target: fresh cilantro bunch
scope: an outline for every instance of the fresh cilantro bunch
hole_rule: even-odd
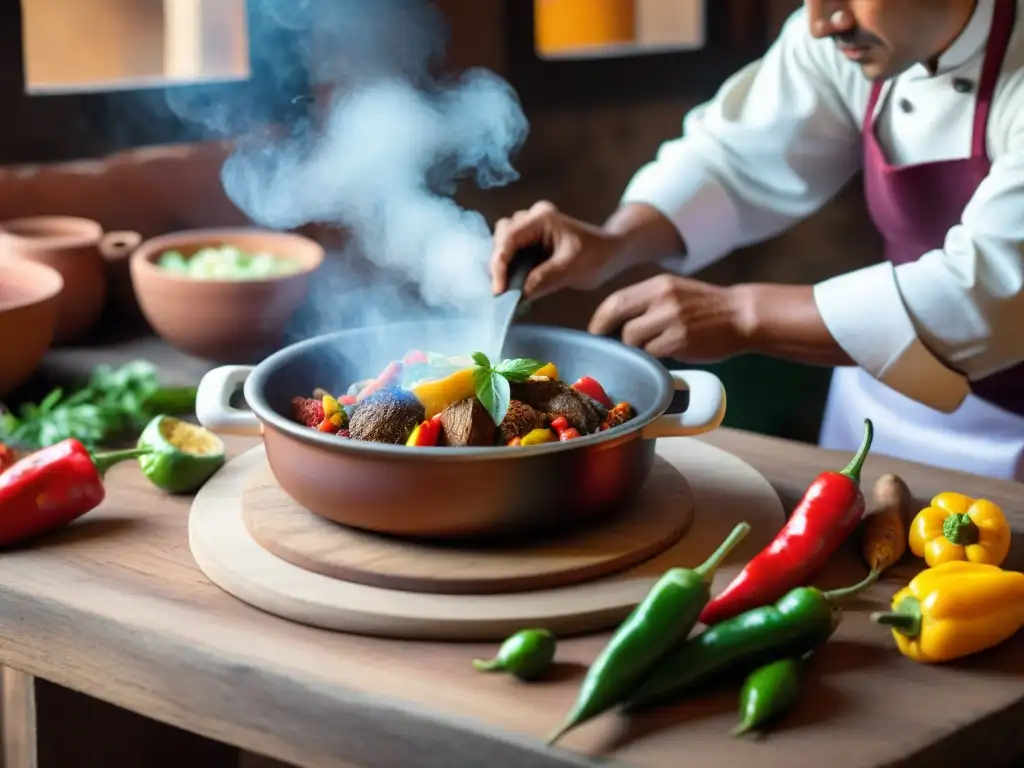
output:
[[[193,413],[195,406],[195,388],[165,388],[160,386],[154,366],[147,361],[137,360],[116,368],[105,365],[97,367],[84,387],[66,396],[63,388],[54,389],[39,404],[24,404],[16,414],[6,411],[0,414],[0,441],[30,449],[46,447],[68,438],[77,439],[89,448],[95,448],[119,437],[140,431],[155,415]]]
[[[495,424],[500,424],[508,410],[510,402],[510,382],[521,382],[527,380],[545,364],[535,359],[523,358],[503,360],[494,367],[487,356],[479,351],[471,355],[474,362],[473,379],[477,398],[488,412]]]

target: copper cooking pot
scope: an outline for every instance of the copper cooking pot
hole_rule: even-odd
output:
[[[309,396],[315,387],[342,393],[350,383],[374,375],[410,349],[421,348],[457,356],[473,351],[456,340],[460,333],[470,338],[472,326],[432,323],[407,323],[335,332],[287,347],[254,366],[223,366],[208,372],[199,385],[196,410],[200,423],[218,433],[262,436],[270,468],[284,491],[305,509],[342,524],[386,534],[408,537],[477,538],[536,533],[580,524],[621,510],[646,481],[653,462],[656,438],[694,436],[717,428],[724,417],[726,397],[721,381],[708,371],[669,371],[648,354],[613,340],[569,329],[530,325],[513,326],[505,343],[504,358],[528,357],[556,363],[563,381],[589,375],[598,379],[614,399],[630,401],[638,417],[620,428],[563,442],[529,447],[457,448],[417,448],[341,439],[296,424],[289,415],[292,396]],[[677,390],[689,390],[688,403],[682,413],[669,413]],[[241,385],[248,409],[232,407],[232,399]]]

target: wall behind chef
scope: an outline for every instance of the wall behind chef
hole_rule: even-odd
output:
[[[577,220],[544,201],[500,221],[495,228],[494,290],[504,288],[506,262],[519,246],[544,242],[552,257],[529,276],[525,292],[535,298],[568,288],[593,289],[639,263],[659,263],[668,272],[612,293],[589,322],[592,333],[621,332],[623,340],[658,356],[705,363],[752,351],[812,364],[837,367],[821,442],[831,447],[852,448],[865,416],[876,418],[879,452],[990,474],[1018,476],[1024,447],[1024,245],[1024,57],[1022,0],[805,0],[765,56],[729,78],[712,100],[687,114],[682,136],[665,142],[655,159],[636,173],[618,208],[601,227]],[[741,247],[773,237],[819,209],[859,170],[864,171],[869,209],[887,244],[877,264],[812,286],[756,284],[714,286],[686,277]],[[977,450],[998,447],[996,460],[978,465],[965,453],[934,451],[935,438],[953,432]]]

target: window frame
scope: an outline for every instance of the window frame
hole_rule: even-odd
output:
[[[705,0],[706,39],[703,47],[695,50],[666,51],[587,59],[544,59],[537,55],[534,44],[534,6],[529,0],[506,0],[505,15],[507,30],[507,74],[525,105],[551,105],[617,103],[673,97],[704,92],[720,83],[719,73],[729,73],[763,54],[769,43],[770,33],[766,0]]]
[[[20,1],[0,3],[0,100],[10,118],[0,128],[0,165],[45,163],[102,157],[130,148],[232,138],[180,118],[168,107],[167,97],[177,95],[212,103],[234,102],[260,105],[258,123],[292,120],[309,109],[301,97],[309,92],[309,73],[300,51],[306,46],[297,33],[278,29],[264,29],[260,14],[252,7],[258,3],[247,2],[251,74],[248,80],[171,85],[164,87],[118,89],[107,91],[31,95],[26,92],[22,44],[22,15]],[[278,66],[285,64],[296,76],[284,84],[261,55],[261,50],[272,50]]]

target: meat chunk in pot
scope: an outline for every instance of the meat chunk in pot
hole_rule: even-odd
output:
[[[453,447],[494,446],[496,427],[490,415],[477,398],[473,397],[449,405],[440,414],[442,429],[440,444]]]
[[[522,382],[512,383],[510,387],[511,396],[548,415],[553,419],[563,415],[568,422],[582,434],[589,434],[598,430],[605,416],[604,410],[600,405],[563,382],[544,378],[530,379]]]
[[[538,377],[519,382],[510,382],[510,395],[512,400],[519,401],[543,413],[547,410],[547,403],[553,398],[565,390],[570,388],[562,382],[553,379]]]
[[[516,437],[521,437],[533,430],[543,428],[547,420],[545,414],[518,400],[511,400],[507,413],[499,426],[502,442],[507,443]]]
[[[603,413],[596,404],[587,397],[569,387],[564,391],[558,394],[547,403],[546,410],[552,418],[563,417],[582,434],[589,434],[598,430],[603,420]]]
[[[400,445],[404,443],[415,427],[425,419],[425,410],[412,394],[403,390],[390,388],[381,390],[367,398],[356,406],[352,412],[349,423],[349,433],[351,438],[359,440]]]

